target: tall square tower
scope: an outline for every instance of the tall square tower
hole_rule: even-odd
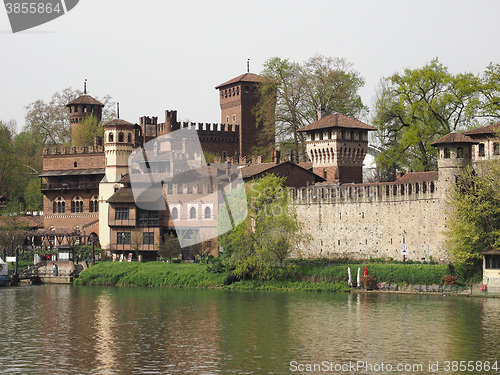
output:
[[[220,97],[221,117],[221,124],[228,124],[239,125],[239,157],[249,156],[252,148],[257,145],[257,123],[253,111],[259,101],[260,97],[259,86],[264,78],[256,74],[250,73],[246,73],[217,86],[216,89],[219,90]]]

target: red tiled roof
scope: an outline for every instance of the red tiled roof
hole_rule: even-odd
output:
[[[252,164],[241,168],[242,177],[245,178],[253,177],[254,176],[264,172],[280,164],[272,163],[260,163],[258,164]]]
[[[478,128],[463,132],[463,134],[468,135],[473,135],[492,134],[496,134],[500,132],[500,123],[496,123],[491,125]]]
[[[430,145],[435,146],[443,144],[459,143],[474,144],[478,143],[471,138],[461,133],[453,132],[452,132],[440,138],[436,141],[435,141]]]
[[[251,164],[242,168],[241,169],[241,173],[243,178],[245,179],[254,177],[264,172],[269,172],[274,168],[287,163],[297,168],[302,169],[311,174],[314,175],[317,180],[324,180],[324,178],[320,176],[315,174],[311,171],[302,167],[302,166],[296,164],[289,161],[283,161],[277,164],[273,162],[267,163]]]
[[[313,167],[312,166],[313,163],[309,161],[305,162],[298,163],[299,166],[307,170],[309,170]]]
[[[135,202],[133,192],[131,188],[129,188],[123,187],[119,189],[106,201],[109,203],[133,203]]]
[[[75,105],[73,104],[92,105],[98,105],[104,107],[104,104],[95,99],[89,95],[81,95],[81,96],[73,100],[66,104],[66,106]]]
[[[122,125],[133,126],[133,124],[124,120],[120,119],[115,119],[110,121],[103,125],[106,126],[113,126]]]
[[[335,113],[322,118],[322,119],[298,129],[298,131],[308,131],[320,129],[333,128],[342,128],[371,130],[375,130],[377,129],[362,122],[339,113]]]
[[[230,80],[215,87],[217,89],[236,83],[241,82],[261,82],[265,79],[263,77],[253,73],[245,73],[241,75]]]
[[[427,182],[434,181],[438,180],[438,171],[430,171],[426,172],[411,172],[407,173],[401,177],[398,178],[395,182],[395,183],[400,184],[404,184],[420,182]]]

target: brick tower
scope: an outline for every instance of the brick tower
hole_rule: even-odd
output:
[[[84,94],[72,101],[66,104],[69,110],[69,119],[71,124],[72,132],[71,136],[72,142],[72,147],[80,146],[75,144],[77,137],[75,136],[79,130],[83,126],[83,122],[87,116],[91,115],[95,116],[98,122],[100,122],[102,118],[102,111],[104,104],[95,99],[86,93],[86,83],[84,89]]]
[[[253,147],[257,145],[257,131],[256,118],[252,112],[260,98],[259,84],[263,81],[263,77],[252,73],[246,73],[217,86],[216,89],[219,90],[220,97],[221,117],[221,124],[225,124],[240,125],[239,130],[239,156],[249,156]]]

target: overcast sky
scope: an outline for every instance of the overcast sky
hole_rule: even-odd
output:
[[[83,89],[83,79],[87,78],[90,95],[101,97],[108,94],[120,104],[120,118],[136,123],[141,115],[156,116],[163,122],[165,109],[177,109],[179,119],[200,122],[220,122],[219,98],[214,86],[245,72],[247,58],[251,59],[251,71],[260,74],[264,61],[275,56],[302,62],[315,54],[348,59],[367,81],[360,93],[365,104],[371,107],[380,78],[405,69],[420,67],[436,57],[454,73],[468,71],[479,74],[491,62],[500,63],[500,1],[433,1],[371,0],[320,1],[266,0],[241,1],[89,0],[80,0],[79,4],[64,16],[30,30],[12,34],[5,9],[0,8],[0,120],[16,119],[19,128],[24,126],[25,106],[38,99],[50,100],[52,94],[67,87]]]

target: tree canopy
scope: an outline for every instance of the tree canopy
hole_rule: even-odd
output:
[[[85,147],[94,145],[94,140],[96,136],[103,138],[104,132],[103,123],[98,121],[98,118],[92,114],[89,114],[84,120],[81,126],[77,127],[75,132],[73,134],[73,138],[72,143],[76,146],[83,146]]]
[[[432,142],[444,135],[454,131],[467,129],[473,126],[480,106],[479,95],[479,79],[471,73],[451,74],[446,67],[436,59],[419,69],[405,69],[403,73],[396,73],[382,81],[377,94],[375,106],[375,115],[373,119],[373,125],[378,128],[378,136],[383,150],[378,160],[382,170],[386,171],[387,178],[394,178],[395,171],[399,169],[411,169],[415,171],[427,171],[435,169],[437,165],[437,150],[430,146]]]
[[[469,168],[463,170],[448,198],[449,211],[446,223],[446,245],[455,262],[459,264],[478,264],[482,258],[481,252],[500,247],[500,163],[497,159],[476,164],[475,169]]]
[[[261,134],[274,132],[284,154],[288,154],[296,161],[306,161],[304,134],[296,133],[298,129],[317,120],[317,112],[320,105],[324,107],[326,115],[336,112],[358,119],[367,113],[367,109],[363,104],[358,93],[359,88],[364,85],[364,79],[352,68],[352,64],[343,59],[316,55],[302,63],[295,62],[277,57],[270,58],[265,63],[261,74],[265,79],[261,86],[261,98],[255,111]]]
[[[40,182],[38,176],[42,169],[41,151],[41,147],[38,136],[29,132],[23,132],[16,135],[14,123],[7,123],[7,125],[0,122],[0,195],[4,196],[8,201],[21,203],[22,207],[31,210],[40,210],[42,207],[42,195],[40,191]]]
[[[435,170],[437,166],[437,150],[430,144],[442,136],[454,131],[461,131],[484,125],[489,122],[500,120],[500,64],[490,64],[483,74],[461,73],[453,74],[436,58],[421,68],[406,69],[401,73],[396,73],[382,80],[378,88],[375,103],[375,112],[372,123],[378,128],[377,136],[382,152],[378,158],[378,162],[384,180],[393,180],[397,171],[424,171]]]

